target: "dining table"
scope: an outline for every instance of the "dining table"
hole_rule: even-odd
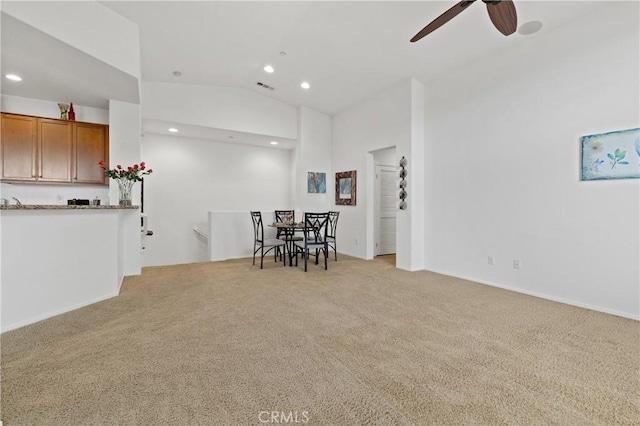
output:
[[[288,251],[289,263],[289,267],[293,266],[294,250],[295,232],[302,232],[307,229],[307,225],[303,222],[274,222],[267,226],[276,228],[282,232],[284,236],[285,246],[285,257]]]

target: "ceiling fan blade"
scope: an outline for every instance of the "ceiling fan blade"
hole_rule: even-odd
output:
[[[477,0],[468,0],[466,1],[461,1],[438,17],[430,23],[414,36],[410,41],[415,42],[419,40],[440,27],[463,11],[469,6]]]
[[[517,28],[517,16],[515,6],[511,0],[502,0],[498,2],[487,2],[487,10],[491,20],[495,27],[503,34],[507,36],[515,32]]]

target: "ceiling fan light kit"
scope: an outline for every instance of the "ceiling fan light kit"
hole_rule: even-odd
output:
[[[543,26],[543,23],[539,21],[530,21],[523,24],[518,28],[518,32],[520,35],[524,35],[526,36],[534,34],[541,30]]]
[[[515,7],[511,0],[482,0],[486,5],[489,16],[496,29],[506,36],[513,34],[517,28],[517,15]],[[448,22],[478,0],[465,0],[458,3],[446,11],[426,26],[409,41],[416,42]]]

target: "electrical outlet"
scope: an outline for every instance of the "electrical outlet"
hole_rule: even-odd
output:
[[[513,268],[516,269],[520,269],[521,264],[519,259],[514,259],[513,262]]]
[[[489,266],[490,265],[494,265],[495,261],[494,262],[494,257],[492,256],[488,256],[487,261]]]
[[[355,238],[355,243],[356,247],[358,244],[358,240],[359,239]]]
[[[57,203],[62,204],[63,200],[63,196],[61,194],[57,194]]]

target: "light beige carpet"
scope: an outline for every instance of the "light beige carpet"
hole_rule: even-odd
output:
[[[363,261],[342,256],[338,262],[330,261],[328,272],[312,264],[308,273],[267,261],[264,271],[252,266],[250,259],[144,269],[142,276],[126,280],[121,296],[2,335],[2,417],[6,425],[259,425],[275,411],[278,422],[317,425],[539,425],[640,424],[639,403],[639,322],[548,301],[432,273],[399,271],[385,261]]]

